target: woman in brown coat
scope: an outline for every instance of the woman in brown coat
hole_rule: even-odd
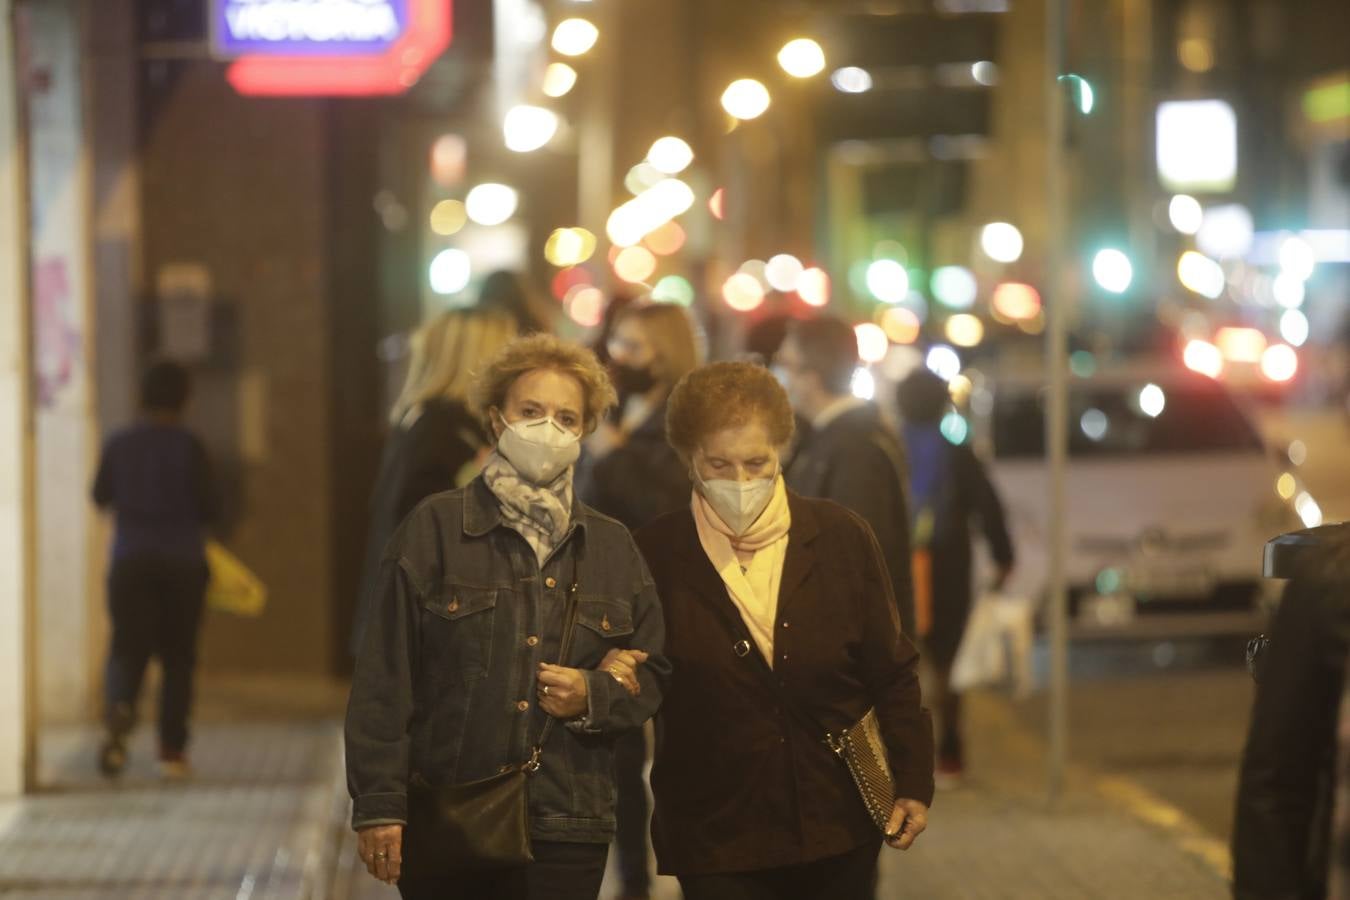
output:
[[[665,515],[637,534],[665,608],[668,657],[675,668],[657,722],[657,749],[651,780],[656,802],[652,833],[661,872],[678,876],[687,900],[766,897],[841,900],[870,898],[883,834],[872,821],[844,763],[831,752],[823,737],[847,729],[875,708],[898,793],[884,836],[888,846],[906,850],[924,829],[933,791],[932,733],[928,715],[920,706],[916,650],[900,630],[889,580],[875,539],[864,521],[833,502],[803,498],[785,490],[779,455],[792,436],[793,418],[787,396],[767,370],[745,363],[719,363],[696,370],[682,380],[670,397],[667,424],[670,443],[690,467],[695,486],[690,507]]]

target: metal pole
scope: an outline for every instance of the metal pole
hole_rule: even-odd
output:
[[[1045,51],[1046,131],[1046,275],[1043,286],[1047,319],[1046,368],[1048,387],[1046,434],[1049,473],[1048,536],[1048,570],[1050,638],[1049,749],[1047,764],[1047,802],[1053,807],[1063,794],[1068,753],[1068,611],[1065,569],[1066,518],[1065,486],[1068,434],[1067,310],[1063,276],[1065,227],[1063,164],[1065,117],[1062,89],[1058,78],[1063,70],[1066,0],[1046,0]]]

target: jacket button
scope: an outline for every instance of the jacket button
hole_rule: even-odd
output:
[[[604,615],[601,622],[600,626],[602,631],[607,632],[611,631],[612,627],[606,615]]]
[[[782,622],[782,626],[785,630],[786,629],[790,627],[790,623],[788,621],[784,621]]]
[[[526,640],[527,645],[531,647],[537,646],[539,643],[539,639],[537,636],[531,635]]]
[[[528,711],[529,707],[528,701],[522,700],[517,703],[517,707],[518,711],[523,712]]]
[[[557,581],[555,577],[550,576],[545,579],[545,584],[546,588],[550,589],[554,589],[557,585]]]
[[[459,607],[459,602],[457,597],[453,598],[447,606],[447,610],[449,613],[453,613],[457,611]]]

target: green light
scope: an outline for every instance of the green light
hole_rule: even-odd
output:
[[[949,442],[955,445],[960,445],[965,443],[969,436],[969,424],[963,416],[953,410],[947,413],[942,420],[940,426],[940,432]]]
[[[1122,574],[1118,569],[1108,568],[1098,573],[1095,584],[1097,593],[1103,596],[1108,596],[1116,593],[1121,590],[1123,582]]]
[[[651,295],[654,301],[674,304],[687,307],[693,303],[695,294],[693,286],[688,280],[678,275],[667,275],[659,280],[653,288]]]
[[[1350,117],[1350,78],[1313,88],[1305,92],[1302,99],[1302,105],[1305,116],[1309,121],[1320,124],[1326,124]]]
[[[1058,81],[1065,83],[1069,90],[1074,103],[1082,114],[1086,115],[1091,113],[1095,105],[1095,93],[1089,81],[1079,75],[1073,73],[1069,73],[1058,77]]]
[[[1069,360],[1069,366],[1072,374],[1080,378],[1089,378],[1096,372],[1097,362],[1094,354],[1085,350],[1081,350],[1071,353]]]

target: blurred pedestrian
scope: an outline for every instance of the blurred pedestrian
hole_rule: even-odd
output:
[[[1338,885],[1336,897],[1343,897],[1350,839],[1349,799],[1342,797],[1337,812],[1342,821],[1333,841],[1332,810],[1337,804],[1337,765],[1337,726],[1346,680],[1347,628],[1350,624],[1350,527],[1337,526],[1320,529],[1321,546],[1315,549],[1286,587],[1272,623],[1269,641],[1258,662],[1256,694],[1240,770],[1233,839],[1234,897],[1240,900],[1310,900],[1327,896],[1329,866]]]
[[[549,325],[534,299],[523,277],[518,273],[507,270],[499,270],[491,273],[484,279],[479,289],[478,299],[475,308],[481,311],[501,313],[509,316],[515,320],[518,332],[524,334],[550,331]]]
[[[481,474],[464,488],[432,496],[405,520],[385,551],[378,589],[356,667],[346,719],[346,762],[360,855],[374,877],[398,885],[404,898],[596,898],[614,829],[613,747],[617,735],[641,727],[658,707],[670,669],[662,653],[664,626],[653,582],[626,528],[574,500],[573,473],[582,435],[593,430],[615,398],[608,376],[590,351],[539,333],[508,344],[477,378],[474,399],[497,443]],[[502,805],[470,826],[479,831],[492,824],[516,865],[470,869],[475,859],[456,859],[438,836],[456,831],[454,799],[506,775],[528,777],[528,835],[533,862],[524,863],[524,848],[500,829],[517,806]]]
[[[159,659],[162,672],[158,727],[160,769],[165,778],[188,775],[187,749],[199,628],[209,576],[205,558],[206,529],[219,513],[218,498],[207,454],[200,440],[182,422],[191,395],[191,378],[184,366],[168,361],[151,364],[141,380],[139,422],[113,434],[103,449],[93,489],[94,503],[115,515],[115,526],[108,583],[111,638],[105,677],[105,739],[99,753],[100,770],[109,777],[122,772],[127,760],[126,739],[135,724],[137,701],[150,657]]]
[[[803,495],[833,500],[861,516],[870,526],[880,546],[905,633],[913,636],[915,623],[911,583],[911,561],[904,453],[897,437],[883,421],[875,405],[852,394],[851,383],[858,364],[856,335],[848,324],[831,316],[792,323],[775,362],[794,409],[810,424],[810,432],[802,438],[786,474],[789,486]]]
[[[698,364],[698,349],[692,321],[684,309],[667,303],[631,307],[618,315],[607,347],[619,400],[618,422],[603,422],[588,441],[584,483],[579,488],[580,497],[600,512],[614,517],[633,531],[687,502],[691,487],[688,469],[666,440],[666,402],[674,385]],[[649,807],[643,770],[647,755],[645,733],[637,731],[620,738],[616,746],[618,794],[616,847],[625,900],[637,900],[649,896]]]
[[[968,445],[950,443],[939,429],[949,403],[948,383],[921,365],[898,384],[897,392],[909,465],[910,537],[914,553],[913,576],[918,638],[934,674],[935,699],[940,734],[937,743],[939,785],[961,778],[965,763],[961,723],[961,695],[951,687],[951,669],[971,612],[973,568],[971,522],[977,520],[997,570],[992,587],[997,591],[1006,584],[1013,568],[1014,554],[1002,504],[983,464]]]
[[[492,444],[477,415],[469,409],[469,392],[475,375],[517,333],[515,320],[503,313],[459,310],[443,312],[419,328],[411,337],[409,366],[404,386],[390,413],[391,429],[384,448],[372,500],[363,579],[353,630],[353,652],[359,649],[366,615],[375,591],[382,552],[398,526],[424,498],[468,483],[477,473]]]
[[[670,442],[690,468],[695,485],[688,507],[664,515],[636,534],[659,591],[669,626],[667,652],[675,667],[656,725],[653,835],[660,871],[678,876],[686,900],[763,897],[838,900],[870,898],[883,835],[845,765],[824,740],[875,713],[898,798],[879,809],[887,845],[906,850],[925,828],[933,789],[932,726],[920,703],[916,650],[900,630],[891,585],[877,541],[862,518],[833,503],[789,493],[781,474],[780,455],[792,434],[793,412],[783,389],[766,369],[746,362],[713,364],[686,375],[670,397],[667,424]]]

